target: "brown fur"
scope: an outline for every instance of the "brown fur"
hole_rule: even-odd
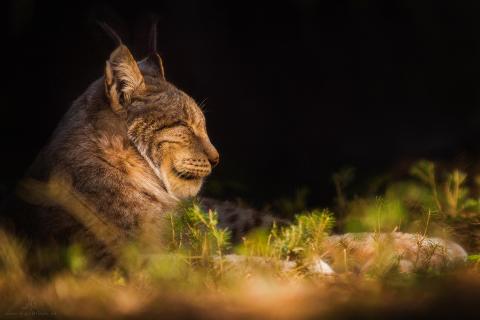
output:
[[[87,210],[119,232],[117,236],[122,239],[138,235],[144,222],[161,226],[167,212],[174,209],[179,200],[195,196],[199,191],[205,177],[209,175],[213,166],[218,163],[218,153],[207,135],[204,115],[192,98],[165,80],[161,59],[156,52],[137,64],[126,46],[120,45],[111,55],[106,64],[104,77],[96,81],[73,104],[54,133],[49,143],[42,151],[27,174],[27,181],[47,181],[53,177],[61,177],[60,181],[69,182],[59,189],[67,190],[71,195],[66,198],[80,202],[82,210]],[[71,208],[75,207],[60,201],[43,201],[28,204],[28,209],[21,211],[17,206],[9,211],[17,223],[16,228],[39,240],[57,240],[91,236],[92,232]],[[29,200],[38,191],[28,183],[21,190],[21,198]]]

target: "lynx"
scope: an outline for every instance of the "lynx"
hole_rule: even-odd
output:
[[[118,46],[111,54],[106,63],[103,77],[94,82],[73,104],[62,120],[49,142],[32,165],[19,193],[24,200],[20,206],[10,207],[7,212],[14,216],[16,232],[24,234],[36,243],[56,243],[74,240],[83,242],[100,259],[114,256],[117,245],[143,234],[154,238],[153,243],[161,239],[168,212],[174,211],[180,201],[197,195],[205,179],[219,161],[219,154],[209,139],[204,114],[192,98],[166,80],[162,59],[155,49],[145,58],[137,63],[127,47],[117,38]],[[401,257],[402,269],[410,271],[416,266],[419,254],[427,265],[441,261],[465,261],[467,252],[454,243],[427,238],[421,241],[435,247],[433,252],[421,248],[415,235],[394,233],[381,236],[391,240],[393,251]],[[217,210],[219,214],[219,226],[231,229],[233,240],[238,242],[249,231],[258,226],[268,226],[273,223],[274,217],[252,209],[239,207],[231,203],[204,198],[203,207]],[[375,244],[370,233],[359,239],[356,234],[327,237],[325,258],[330,258],[334,266],[340,259],[334,258],[346,250],[343,246],[346,242],[358,252],[360,265],[366,268],[375,257]],[[322,260],[320,272],[334,272]],[[287,222],[276,219],[283,224]]]
[[[161,226],[167,212],[175,207],[180,200],[195,196],[199,191],[205,179],[219,161],[219,153],[210,141],[203,112],[191,97],[166,80],[162,59],[154,49],[145,59],[136,62],[129,49],[118,39],[118,46],[111,54],[106,63],[103,77],[94,82],[73,104],[62,120],[49,142],[34,162],[27,174],[27,181],[62,181],[56,186],[71,200],[75,202],[74,207],[82,206],[81,211],[93,212],[98,221],[113,224],[117,238],[125,239],[136,235],[141,225],[149,224]],[[92,231],[81,217],[75,216],[69,203],[54,203],[38,198],[38,190],[31,190],[31,184],[19,192],[30,204],[8,210],[15,215],[16,229],[37,241],[63,241],[67,239],[92,236]]]

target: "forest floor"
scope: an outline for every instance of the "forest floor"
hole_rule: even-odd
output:
[[[329,209],[300,209],[291,225],[274,227],[269,230],[257,230],[245,236],[241,244],[230,244],[228,230],[218,229],[216,212],[204,212],[195,204],[187,204],[176,214],[169,217],[171,228],[161,246],[147,242],[149,238],[126,244],[116,251],[117,264],[109,268],[100,267],[92,262],[81,245],[76,244],[63,248],[46,248],[33,254],[27,251],[24,243],[0,231],[0,318],[134,318],[145,319],[154,317],[184,319],[312,319],[320,317],[329,319],[414,318],[479,318],[480,291],[480,196],[476,194],[480,181],[478,177],[471,177],[457,170],[441,173],[432,162],[422,161],[412,167],[410,178],[388,183],[370,195],[348,196],[346,190],[352,172],[346,171],[333,176],[338,192],[335,208]],[[459,243],[469,253],[463,261],[441,260],[445,263],[433,263],[434,253],[423,252],[419,259],[412,258],[412,268],[405,272],[400,265],[403,253],[381,236],[401,232],[419,236],[417,244],[434,237]],[[362,260],[355,251],[343,246],[335,264],[328,254],[327,243],[332,230],[351,233],[366,232],[373,240],[367,259]],[[320,260],[332,265],[334,272],[312,271],[311,264]],[[32,271],[32,260],[34,265],[42,272]]]

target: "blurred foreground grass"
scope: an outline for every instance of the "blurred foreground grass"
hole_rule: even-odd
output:
[[[177,213],[168,216],[169,227],[163,246],[146,245],[145,241],[131,242],[122,246],[115,267],[107,269],[96,266],[78,243],[65,248],[48,248],[36,254],[47,262],[54,261],[59,268],[47,275],[32,274],[27,267],[29,258],[24,243],[0,231],[0,318],[119,318],[232,319],[284,319],[343,318],[464,317],[478,318],[480,293],[480,200],[468,187],[468,177],[460,171],[438,172],[433,163],[422,160],[411,169],[411,178],[388,184],[380,195],[348,197],[343,189],[353,175],[338,173],[334,178],[338,194],[337,216],[325,208],[298,212],[291,226],[275,226],[270,230],[254,230],[237,245],[230,244],[228,231],[219,228],[216,212],[203,212],[196,203],[183,204]],[[398,231],[458,240],[470,251],[469,260],[464,264],[442,269],[424,269],[402,274],[394,263],[385,263],[393,256],[383,254],[366,273],[350,267],[353,256],[344,250],[345,268],[339,273],[328,275],[313,273],[308,267],[313,261],[324,256],[324,241],[334,227],[343,232],[371,232],[375,234]],[[303,210],[297,196],[293,205],[282,199],[283,206]],[[474,176],[470,182],[477,183]]]

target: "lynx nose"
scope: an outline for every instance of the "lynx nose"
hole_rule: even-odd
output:
[[[219,164],[219,154],[215,147],[211,144],[209,144],[207,148],[204,149],[208,159],[212,167],[212,168]]]
[[[212,168],[216,166],[217,164],[218,166],[219,161],[219,157],[218,152],[216,156],[217,157],[212,158],[208,157],[210,158],[208,159],[212,167]]]
[[[200,139],[200,140],[203,147],[203,151],[204,151],[213,169],[219,162],[219,153],[210,141],[208,137],[209,136],[205,136]]]

